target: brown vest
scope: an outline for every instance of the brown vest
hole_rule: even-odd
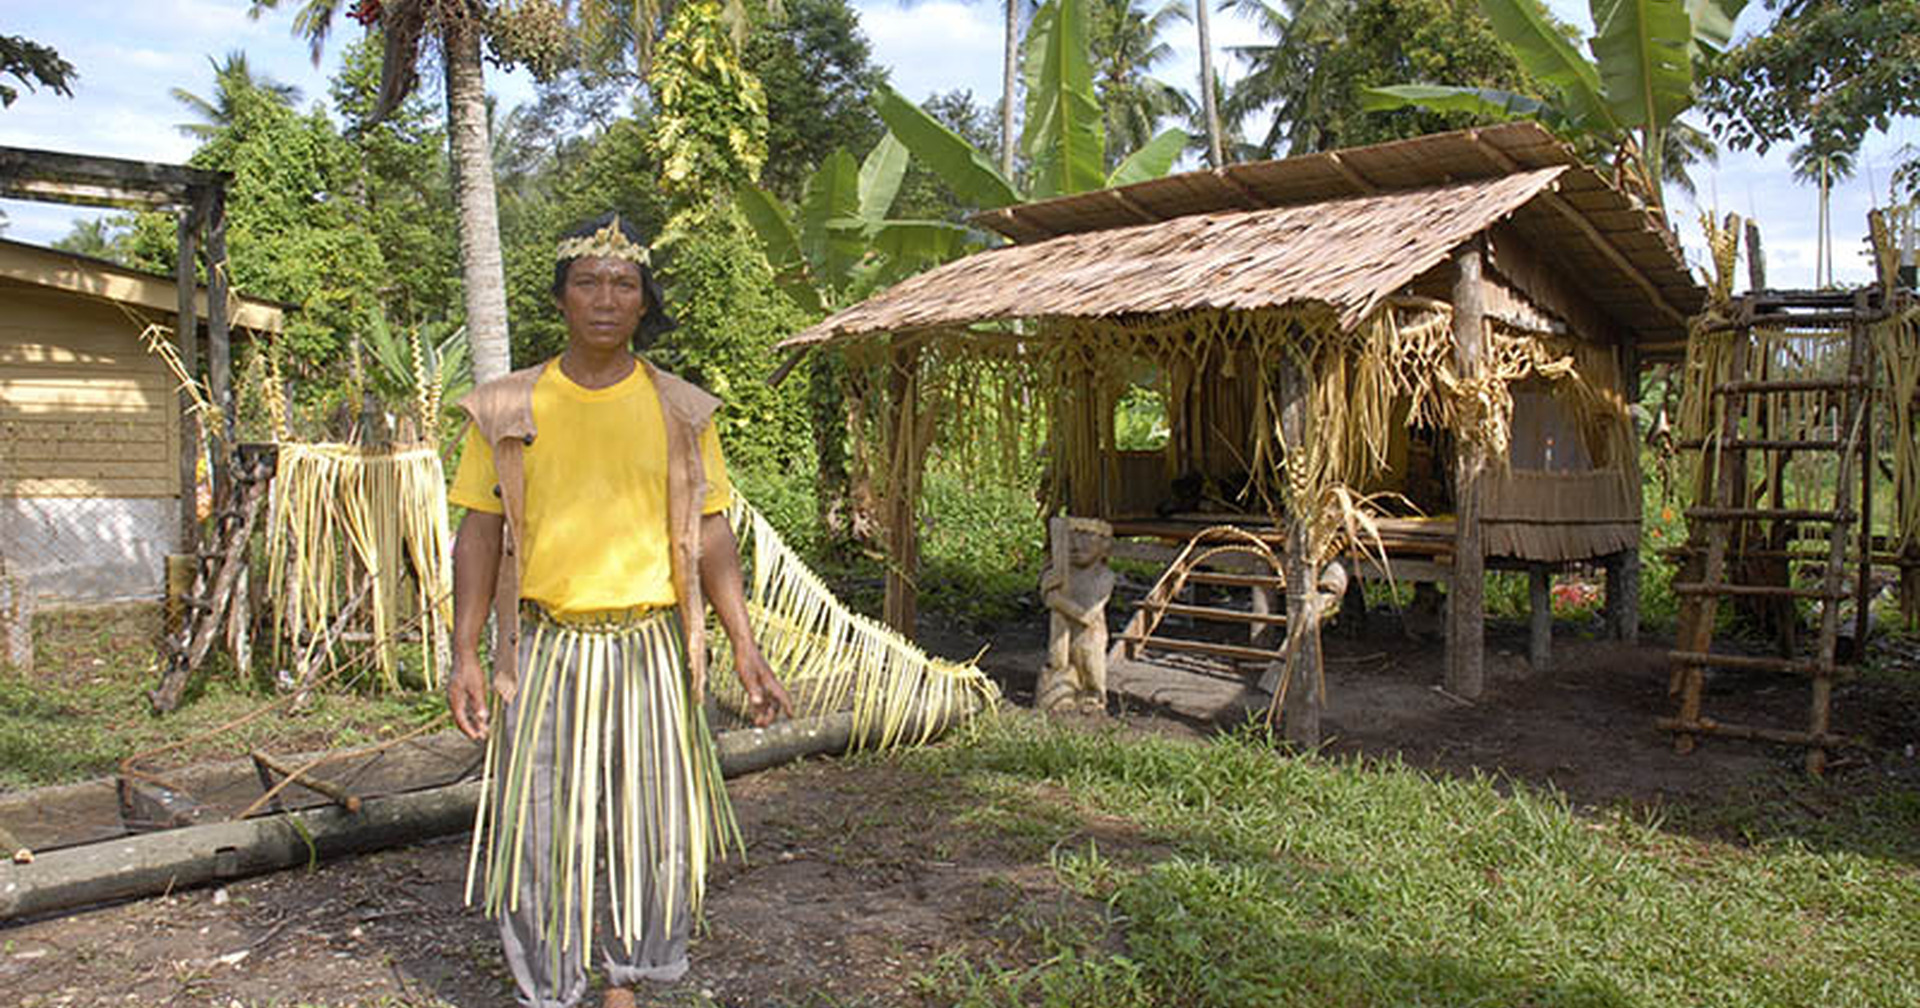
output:
[[[701,521],[707,485],[699,438],[721,401],[696,386],[642,361],[659,397],[666,430],[671,577],[678,601],[693,701],[703,702],[707,663],[705,605],[700,581]],[[517,660],[519,583],[524,561],[517,545],[525,514],[524,450],[536,437],[532,403],[534,386],[545,363],[517,370],[477,387],[460,404],[492,450],[506,520],[502,556],[494,598],[495,632],[493,688],[508,702],[516,695],[518,680]]]

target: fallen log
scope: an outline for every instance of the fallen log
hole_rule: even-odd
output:
[[[480,786],[476,780],[431,789],[362,799],[357,813],[329,806],[240,820],[184,827],[40,853],[30,864],[0,864],[0,922],[44,916],[102,903],[157,895],[353,854],[393,847],[470,830]],[[721,732],[716,739],[723,774],[729,779],[809,756],[841,754],[854,746],[852,714],[843,712],[820,717],[791,720],[768,727]],[[950,728],[959,718],[946,718],[933,726],[936,732]],[[879,740],[860,739],[863,746]]]

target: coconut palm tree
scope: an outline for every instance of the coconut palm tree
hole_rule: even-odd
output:
[[[211,99],[203,98],[182,88],[170,88],[169,95],[196,116],[197,122],[177,124],[175,128],[184,135],[203,142],[211,140],[233,122],[234,100],[241,92],[256,92],[279,104],[290,107],[298,103],[301,97],[300,88],[252,73],[246,54],[239,50],[232,50],[221,63],[207,57],[214,72],[214,87]]]
[[[511,368],[503,261],[500,243],[481,50],[488,5],[482,0],[354,0],[347,14],[370,28],[377,26],[385,35],[380,94],[371,121],[383,119],[414,89],[423,43],[430,41],[439,47],[444,75],[466,321],[476,380],[482,382],[506,373]],[[294,31],[307,39],[317,62],[343,0],[301,0],[294,19]],[[252,15],[280,7],[280,0],[254,0]]]
[[[1843,141],[1832,138],[1818,138],[1795,148],[1789,156],[1795,180],[1812,182],[1816,185],[1818,202],[1815,281],[1817,287],[1833,287],[1833,260],[1830,209],[1830,197],[1833,184],[1851,178],[1855,170],[1855,151],[1846,148]]]
[[[1325,78],[1327,53],[1341,43],[1352,6],[1350,0],[1226,0],[1222,6],[1254,21],[1267,43],[1234,47],[1230,50],[1247,64],[1247,71],[1228,92],[1223,107],[1224,119],[1239,124],[1268,109],[1274,117],[1268,130],[1255,146],[1261,158],[1319,151],[1328,126],[1324,102],[1331,92]]]
[[[1105,116],[1106,163],[1110,169],[1128,153],[1143,146],[1155,135],[1158,122],[1166,116],[1186,117],[1192,102],[1176,87],[1150,76],[1152,70],[1172,57],[1172,47],[1163,37],[1172,24],[1189,20],[1191,15],[1179,0],[1168,0],[1159,9],[1150,12],[1133,0],[1096,0],[1091,4],[1089,32],[1094,86]]]
[[[1220,117],[1215,100],[1215,91],[1211,84],[1216,78],[1213,66],[1210,36],[1210,0],[1194,0],[1194,6],[1200,66],[1201,107],[1206,128],[1210,166],[1217,168],[1224,164],[1224,157]]]

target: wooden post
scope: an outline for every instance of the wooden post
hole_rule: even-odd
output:
[[[1278,647],[1280,627],[1274,623],[1256,621],[1249,623],[1249,647],[1272,649]],[[1251,613],[1256,616],[1268,616],[1275,612],[1279,594],[1271,587],[1256,585],[1251,587]]]
[[[917,511],[921,465],[925,456],[919,444],[919,350],[895,335],[890,353],[891,428],[893,433],[887,507],[889,559],[882,621],[911,640],[917,623],[917,570],[918,566]]]
[[[231,386],[231,359],[227,308],[230,280],[227,261],[224,187],[216,186],[209,192],[206,247],[204,251],[208,281],[208,366],[210,393],[222,416],[219,447],[211,457],[214,497],[217,504],[227,501],[231,488],[230,461],[235,443],[235,404]]]
[[[178,355],[188,376],[197,375],[197,318],[195,304],[196,285],[194,268],[197,226],[204,206],[204,197],[197,192],[192,207],[183,211],[177,222],[177,248],[176,271],[177,299],[176,336]],[[198,547],[197,496],[197,460],[201,451],[197,423],[192,411],[192,397],[183,389],[179,394],[180,554],[195,555]]]
[[[35,606],[33,596],[24,581],[7,569],[4,558],[0,555],[0,668],[10,668],[17,675],[24,678],[32,675],[34,668],[34,654],[32,626]],[[11,851],[0,850],[1,857]]]
[[[1760,232],[1756,221],[1748,219],[1745,224],[1745,233],[1748,255],[1749,290],[1766,290],[1766,267]]]
[[[1547,671],[1551,658],[1552,610],[1550,569],[1544,562],[1533,562],[1528,565],[1530,614],[1528,659],[1532,671],[1536,673]]]
[[[1641,559],[1639,549],[1622,550],[1606,559],[1605,603],[1608,633],[1616,639],[1631,644],[1639,643],[1640,612]]]
[[[1639,639],[1641,567],[1640,545],[1637,541],[1633,546],[1606,559],[1605,566],[1606,578],[1604,604],[1605,630],[1611,637],[1629,644],[1637,644]],[[1641,356],[1636,343],[1627,342],[1621,348],[1622,362],[1621,375],[1623,395],[1630,404],[1642,401]],[[1637,430],[1628,448],[1630,458],[1617,461],[1627,471],[1634,502],[1642,502],[1645,475],[1640,467]]]
[[[1299,512],[1301,502],[1290,501],[1281,521],[1286,540],[1283,561],[1289,637],[1297,640],[1298,652],[1291,657],[1293,670],[1282,711],[1284,738],[1300,747],[1311,748],[1320,745],[1323,698],[1319,689],[1323,673],[1320,632],[1311,603],[1316,593],[1316,573],[1311,566],[1307,516]],[[1311,381],[1303,362],[1284,350],[1279,369],[1281,437],[1286,459],[1305,457],[1307,414],[1311,397]]]
[[[1484,449],[1465,437],[1457,439],[1454,488],[1455,531],[1455,556],[1447,610],[1447,638],[1446,685],[1450,692],[1467,699],[1479,699],[1484,689],[1484,546],[1480,524],[1479,477],[1486,464]],[[1484,319],[1481,250],[1477,240],[1464,244],[1455,254],[1456,277],[1453,294],[1453,321],[1456,369],[1463,379],[1480,374],[1484,349]]]

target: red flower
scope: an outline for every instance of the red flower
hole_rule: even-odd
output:
[[[370,27],[374,25],[380,20],[382,12],[382,0],[357,0],[348,12],[349,17],[364,27]]]

